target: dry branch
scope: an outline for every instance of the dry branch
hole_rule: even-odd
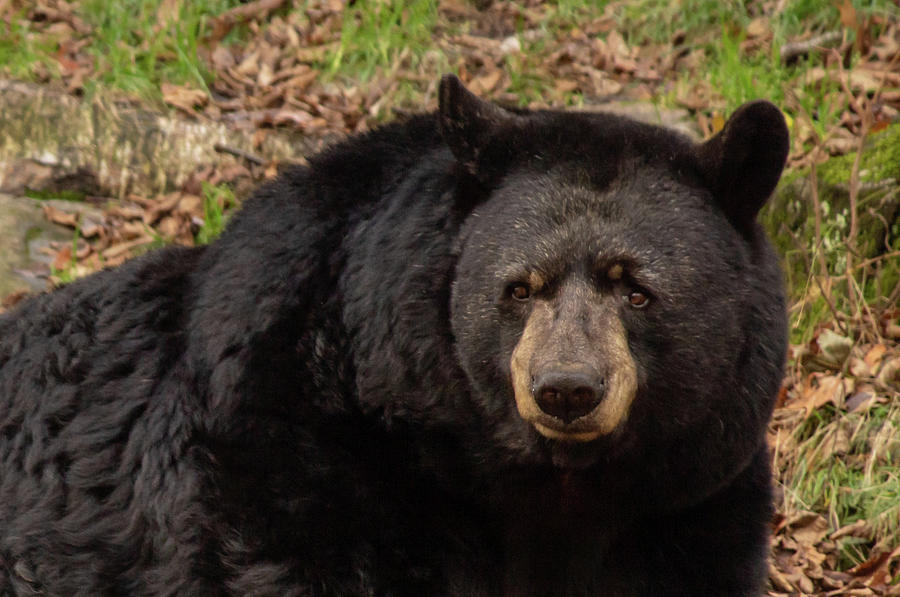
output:
[[[841,32],[828,32],[806,40],[788,43],[781,47],[780,54],[782,63],[788,64],[798,58],[811,52],[834,44],[840,42],[843,38]]]

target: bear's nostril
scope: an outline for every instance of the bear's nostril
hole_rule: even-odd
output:
[[[564,407],[564,399],[561,392],[554,388],[543,388],[539,398],[539,404],[544,404],[551,408]]]
[[[551,372],[539,377],[535,384],[536,389],[535,398],[538,406],[543,412],[561,420],[567,424],[593,411],[601,401],[604,395],[605,385],[603,380],[595,376],[583,373],[561,372]]]

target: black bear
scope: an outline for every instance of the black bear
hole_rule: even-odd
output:
[[[765,582],[771,477],[764,431],[781,378],[787,341],[782,283],[775,256],[754,217],[777,183],[786,158],[788,135],[780,110],[762,101],[741,106],[717,135],[701,145],[665,129],[611,115],[505,109],[476,98],[452,75],[441,81],[439,109],[341,142],[257,191],[218,241],[205,248],[167,248],[28,301],[0,319],[0,595],[478,596],[758,596]]]

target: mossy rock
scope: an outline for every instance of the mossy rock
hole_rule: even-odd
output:
[[[900,125],[894,125],[869,137],[864,148],[860,171],[860,190],[857,201],[858,229],[857,245],[859,254],[857,261],[874,258],[900,247]],[[762,213],[760,218],[784,259],[787,273],[792,287],[806,279],[816,246],[814,204],[811,189],[809,168],[786,172],[772,200]],[[817,166],[817,180],[819,199],[822,207],[821,244],[831,274],[844,274],[846,266],[847,242],[850,226],[849,191],[850,174],[856,156],[856,152],[833,158]],[[894,259],[878,270],[877,275],[896,279],[900,260]]]

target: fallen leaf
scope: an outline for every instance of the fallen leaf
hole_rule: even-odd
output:
[[[79,217],[77,213],[70,213],[57,208],[50,204],[45,204],[42,205],[43,212],[46,218],[50,221],[57,224],[71,228],[77,228]]]
[[[864,410],[875,403],[876,394],[866,391],[859,391],[846,400],[845,406],[848,412],[854,412]]]
[[[855,31],[859,27],[856,11],[851,1],[852,0],[843,0],[843,2],[839,5],[840,19],[843,26],[848,29]]]
[[[726,121],[722,114],[717,111],[713,113],[711,122],[712,130],[713,134],[717,133],[723,129]]]
[[[234,66],[236,63],[234,56],[230,50],[226,47],[218,44],[212,52],[210,57],[214,66],[218,69],[222,69],[223,70]]]
[[[842,406],[845,394],[844,380],[838,375],[827,375],[813,374],[814,378],[819,382],[816,386],[807,386],[800,401],[801,404],[806,411],[807,416],[819,408],[830,403],[838,407]]]
[[[900,357],[896,357],[884,363],[876,378],[878,383],[885,387],[892,387],[890,386],[900,387]]]
[[[852,356],[849,361],[849,371],[854,377],[861,378],[867,378],[872,376],[872,371],[865,361],[855,356]]]
[[[842,367],[849,355],[853,344],[853,340],[849,338],[839,335],[831,330],[825,329],[818,336],[817,341],[820,351],[820,355],[824,357],[838,368]]]
[[[478,95],[489,95],[495,88],[502,78],[503,72],[500,68],[496,68],[484,75],[473,78],[470,82],[470,88]]]
[[[183,195],[179,192],[173,192],[159,198],[147,209],[143,212],[142,220],[144,224],[152,225],[164,215],[168,213],[178,205]]]
[[[0,303],[1,310],[7,310],[12,308],[30,295],[29,290],[18,290],[6,295]]]
[[[171,216],[169,216],[162,219],[156,227],[156,229],[164,238],[173,239],[179,234],[181,227],[179,219]]]
[[[746,32],[749,37],[760,37],[767,36],[770,31],[768,19],[764,17],[759,17],[752,20],[747,26]]]
[[[162,0],[159,4],[156,11],[156,24],[157,30],[163,29],[171,23],[175,22],[179,17],[182,0]]]
[[[887,351],[887,347],[883,344],[876,344],[869,349],[863,358],[863,360],[871,371],[876,371],[878,370]]]
[[[58,251],[56,253],[52,262],[52,268],[58,271],[67,269],[73,263],[72,250],[70,245],[65,245]]]
[[[823,329],[810,343],[808,348],[804,347],[798,353],[798,359],[801,365],[808,371],[820,372],[841,370],[850,353],[854,340],[842,336],[829,329]]]
[[[812,546],[823,540],[828,534],[829,525],[825,518],[819,514],[812,512],[801,512],[790,520],[786,525],[788,534],[799,543],[808,546]]]
[[[163,99],[166,103],[183,111],[192,115],[196,113],[196,109],[205,106],[209,98],[206,92],[198,89],[193,88],[188,85],[176,85],[168,83],[162,83],[160,87]]]
[[[858,520],[858,521],[842,527],[829,535],[829,539],[836,541],[837,540],[844,537],[849,537],[870,538],[872,534],[872,526],[865,520]]]
[[[131,250],[140,246],[145,245],[154,241],[150,235],[145,235],[128,242],[119,243],[114,245],[102,252],[103,257],[107,262],[119,260],[123,260],[129,256]]]
[[[180,199],[177,206],[177,210],[182,213],[192,216],[202,217],[203,213],[203,199],[197,195],[189,194],[183,194]]]
[[[893,551],[877,553],[864,562],[850,569],[848,573],[854,576],[870,576],[887,563],[890,559],[896,555],[900,555],[900,546]]]

